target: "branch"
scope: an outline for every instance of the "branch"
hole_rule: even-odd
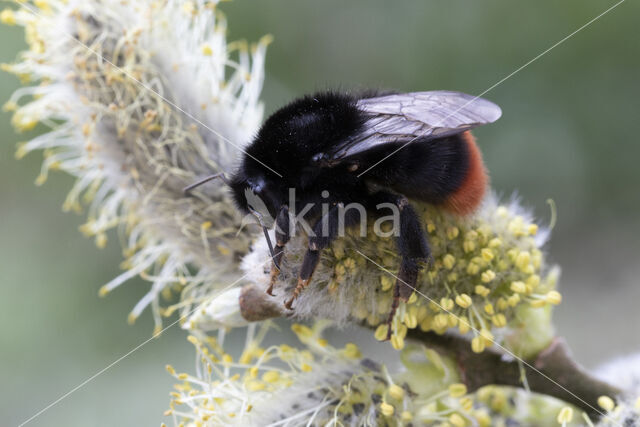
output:
[[[622,394],[621,390],[595,378],[583,369],[572,357],[564,338],[556,337],[548,347],[539,354],[534,360],[526,361],[523,367],[530,390],[542,394],[555,397],[572,404],[586,412],[592,420],[598,419],[602,414],[597,402],[598,398],[603,395],[614,397]],[[487,349],[481,353],[474,353],[471,349],[469,341],[463,337],[447,334],[441,335],[431,332],[423,332],[415,329],[408,332],[409,337],[422,342],[429,347],[454,359],[458,364],[463,381],[471,392],[487,385],[501,385],[522,387],[521,367],[517,360],[510,357],[505,357],[505,353],[494,349]]]
[[[590,418],[595,420],[602,416],[597,400],[600,396],[605,395],[614,398],[622,393],[620,389],[594,378],[572,358],[568,347],[563,338],[556,337],[549,346],[532,360],[526,361],[523,367],[530,390],[542,394],[555,397],[572,404],[585,411]],[[408,337],[420,342],[437,351],[454,359],[457,363],[463,380],[469,391],[474,391],[486,385],[500,385],[522,387],[521,366],[515,359],[496,349],[487,349],[481,353],[474,353],[468,340],[464,337],[451,334],[439,335],[433,332],[424,332],[416,329],[408,330]],[[240,298],[240,308],[242,316],[249,321],[257,321],[286,316],[280,305],[265,297],[264,291],[252,285],[243,287]]]

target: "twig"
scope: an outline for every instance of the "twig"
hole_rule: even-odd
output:
[[[605,395],[615,399],[624,391],[593,377],[574,360],[564,339],[556,337],[546,349],[539,353],[535,359],[527,361],[524,368],[530,390],[542,394],[555,397],[572,404],[586,412],[592,420],[598,419],[601,415],[597,401],[600,396]],[[439,334],[412,329],[408,331],[408,337],[420,342],[437,351],[454,359],[457,363],[463,380],[469,391],[474,391],[486,385],[500,385],[523,387],[521,365],[509,355],[495,349],[487,349],[481,353],[474,353],[467,338],[452,334]],[[248,285],[243,288],[240,298],[241,315],[248,321],[259,321],[286,315],[279,305],[266,297],[264,291],[252,285]],[[531,365],[540,372],[532,370]]]
[[[619,389],[595,378],[583,369],[572,357],[564,338],[556,337],[547,348],[540,353],[535,359],[528,361],[529,367],[525,364],[524,368],[530,390],[542,394],[555,397],[572,404],[586,412],[592,420],[598,419],[601,415],[597,401],[600,396],[605,395],[614,398],[623,392]],[[521,372],[522,367],[516,360],[495,349],[487,349],[481,353],[473,353],[469,342],[466,338],[449,334],[439,335],[433,332],[423,332],[415,329],[408,332],[408,337],[424,343],[427,346],[456,360],[464,383],[471,392],[487,385],[501,385],[522,387]],[[539,372],[534,371],[530,366],[535,367]]]

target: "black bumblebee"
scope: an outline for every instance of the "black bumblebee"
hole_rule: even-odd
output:
[[[300,268],[297,287],[285,305],[289,310],[299,294],[309,283],[322,251],[338,236],[339,220],[347,227],[355,225],[361,219],[358,211],[340,209],[351,203],[361,204],[372,214],[380,203],[393,203],[399,210],[399,229],[397,244],[401,259],[389,321],[393,318],[400,299],[406,300],[413,291],[421,265],[429,259],[430,251],[420,220],[407,199],[412,199],[440,206],[460,215],[472,213],[482,199],[488,182],[482,157],[468,129],[498,120],[502,112],[498,106],[486,100],[457,92],[445,91],[432,91],[385,95],[369,94],[360,96],[334,92],[318,93],[295,100],[270,116],[246,150],[240,166],[228,183],[238,207],[246,213],[254,210],[247,201],[246,192],[250,190],[261,199],[276,222],[276,244],[275,251],[264,228],[273,260],[269,295],[279,274],[279,264],[289,237],[289,209],[299,212],[306,206],[312,206],[303,217],[311,221],[313,233],[309,233],[308,248]],[[288,206],[291,188],[295,190],[296,206]],[[322,213],[320,206],[327,203],[331,208]]]

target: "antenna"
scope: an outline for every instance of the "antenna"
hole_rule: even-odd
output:
[[[226,185],[231,186],[229,181],[224,174],[224,172],[220,172],[206,177],[184,188],[183,191],[186,195],[192,190],[197,187],[210,181],[216,179],[221,179]]]
[[[270,254],[274,264],[277,269],[280,270],[280,267],[276,259],[273,246],[268,233],[268,228],[264,224],[263,219],[263,215],[259,212],[248,205],[248,207],[252,215],[255,217],[262,228],[265,238],[267,242]],[[212,180],[217,179],[221,179],[226,185],[230,186],[230,182],[225,175],[223,171],[219,173],[213,174],[201,179],[195,183],[191,184],[183,189],[184,194],[188,195],[190,191]]]

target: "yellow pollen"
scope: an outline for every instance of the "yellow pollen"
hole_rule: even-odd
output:
[[[558,305],[561,303],[562,299],[562,295],[557,291],[553,290],[553,291],[548,292],[545,297],[546,302],[553,305]]]
[[[492,323],[497,327],[502,327],[506,326],[507,321],[505,315],[501,313],[495,314],[497,315],[492,316]]]
[[[604,395],[599,397],[597,401],[599,406],[605,410],[605,411],[610,412],[615,408],[615,402],[609,397]]]
[[[312,367],[309,365],[305,363],[303,363],[301,367],[301,370],[304,372],[310,372],[312,371]]]
[[[573,409],[570,407],[563,407],[560,411],[557,417],[557,422],[561,424],[563,424],[571,422],[573,418]]]
[[[393,283],[391,279],[388,275],[385,275],[380,277],[381,287],[382,291],[386,291],[390,290],[393,285]]]
[[[449,327],[454,327],[456,326],[458,321],[458,317],[452,313],[451,312],[448,316],[447,323]]]
[[[476,247],[476,243],[474,241],[466,240],[465,240],[463,244],[463,249],[465,253],[468,253],[474,251]]]
[[[443,330],[447,328],[448,326],[448,318],[447,314],[445,314],[441,313],[441,314],[436,315],[433,320],[433,326],[435,330]]]
[[[479,273],[480,271],[480,266],[476,263],[471,261],[467,267],[466,272],[471,275],[475,275]]]
[[[462,334],[466,334],[470,329],[470,324],[467,318],[462,316],[459,320],[458,328],[460,333]]]
[[[262,380],[265,382],[269,383],[273,383],[278,381],[280,377],[280,373],[277,371],[272,370],[265,372],[262,376]]]
[[[137,317],[134,313],[130,313],[127,318],[127,322],[130,324],[134,324],[137,318]]]
[[[213,53],[213,51],[210,45],[208,44],[204,44],[201,49],[203,55],[207,56],[211,56]]]
[[[449,227],[448,229],[447,227],[446,233],[447,237],[451,240],[455,239],[459,234],[459,229],[456,227]]]
[[[472,410],[473,408],[473,403],[474,405],[473,399],[472,399],[468,397],[463,397],[465,398],[460,399],[460,405],[464,410],[468,412]]]
[[[405,324],[408,328],[412,329],[416,328],[418,323],[417,310],[411,310],[406,312],[403,320]],[[414,308],[416,307],[411,307]]]
[[[351,358],[356,359],[361,357],[362,355],[358,347],[358,346],[353,343],[347,343],[344,348],[344,352],[345,356]]]
[[[293,324],[291,327],[292,330],[298,337],[303,338],[309,338],[313,335],[313,331],[308,327],[304,325],[298,324]]]
[[[385,402],[382,402],[380,405],[380,409],[383,415],[388,417],[393,415],[394,413],[394,406]]]
[[[481,274],[481,279],[483,283],[489,283],[495,279],[496,275],[494,271],[490,270],[487,270]],[[478,294],[477,290],[480,285],[476,286],[476,291]],[[479,293],[480,295],[485,296],[487,295],[483,295]],[[483,288],[488,290],[487,288],[481,287]]]
[[[405,345],[404,338],[396,334],[392,335],[391,340],[390,339],[393,348],[398,351],[403,349]]]
[[[15,15],[14,11],[10,9],[4,9],[0,14],[0,22],[1,22],[7,25],[14,25],[16,24]]]
[[[532,288],[533,289],[537,288],[540,283],[540,276],[534,274],[529,277],[526,282],[527,286]]]
[[[44,184],[46,182],[47,178],[47,176],[43,174],[40,174],[36,179],[34,183],[35,183],[36,186],[40,186]]]
[[[451,415],[450,414],[449,421],[453,426],[458,427],[463,427],[467,424],[463,417],[456,413],[455,413]]]
[[[454,398],[456,398],[464,396],[467,392],[467,388],[465,384],[459,383],[456,383],[449,385],[449,395]]]
[[[440,305],[443,310],[448,311],[452,310],[454,307],[454,302],[452,299],[448,298],[442,298],[440,302]]]
[[[527,251],[523,251],[518,254],[516,258],[515,263],[518,268],[523,271],[527,270],[527,266],[528,267],[531,260],[531,256],[529,252]]]
[[[492,250],[488,248],[483,248],[481,251],[481,255],[484,260],[488,262],[489,262],[494,258],[494,254]]]
[[[485,297],[489,295],[490,291],[490,289],[482,285],[476,285],[474,291],[475,289],[475,293],[483,297]],[[486,272],[482,274],[484,278],[484,274],[488,273]]]
[[[450,254],[446,254],[443,258],[442,262],[443,262],[444,267],[450,270],[451,269],[452,269],[455,264],[456,259],[455,258],[455,257]]]
[[[492,333],[487,329],[481,329],[480,333],[480,337],[484,340],[485,344],[486,345],[490,345],[493,343],[494,337]]]
[[[465,235],[465,239],[472,241],[477,240],[478,236],[478,233],[474,230],[469,230]]]
[[[255,391],[259,391],[263,390],[267,387],[266,386],[263,382],[255,380],[253,380],[248,382],[246,386],[248,390],[253,392]]]
[[[25,143],[19,143],[16,150],[15,157],[16,159],[20,159],[24,157],[29,152]]]
[[[259,371],[257,367],[254,366],[249,369],[249,374],[250,378],[254,379],[257,378],[258,372]]]
[[[397,400],[401,400],[404,396],[404,392],[403,388],[395,384],[392,384],[389,388],[389,393],[391,397]]]
[[[487,303],[486,305],[485,303],[484,310],[485,312],[490,315],[493,315],[495,311],[493,306],[491,303]]]
[[[349,269],[350,270],[354,269],[356,267],[356,263],[354,259],[352,258],[348,258],[343,261],[345,268]]]
[[[520,298],[519,294],[514,294],[510,296],[507,301],[508,303],[511,307],[514,307],[520,302]]]
[[[388,329],[388,325],[386,324],[382,324],[377,327],[374,336],[376,340],[381,341],[385,340],[387,335]]]
[[[462,294],[458,295],[455,300],[456,304],[463,308],[467,308],[471,306],[472,302],[472,300],[470,296],[466,294]]]
[[[491,418],[486,411],[480,410],[476,410],[478,411],[474,411],[474,416],[480,427],[489,427],[491,424]]]
[[[488,246],[491,248],[497,248],[503,245],[501,239],[497,238],[492,238],[494,239],[490,240]]]
[[[100,233],[96,235],[96,246],[101,249],[105,248],[107,243],[107,238],[106,234],[102,233]]]
[[[520,281],[515,281],[511,283],[510,289],[515,292],[520,293],[524,293],[528,290],[524,282]]]

